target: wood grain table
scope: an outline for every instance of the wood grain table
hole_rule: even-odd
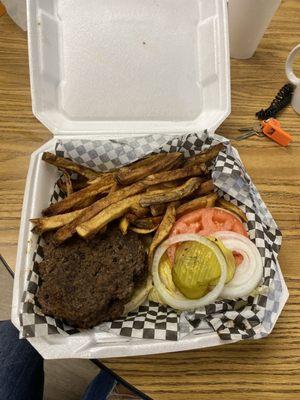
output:
[[[290,298],[272,334],[264,340],[226,345],[216,348],[161,355],[104,360],[105,364],[154,399],[238,399],[300,399],[300,201],[300,117],[289,108],[279,117],[285,129],[293,133],[294,141],[287,150],[266,139],[254,138],[235,144],[248,171],[282,231],[284,240],[280,256],[280,262],[290,293]],[[5,15],[0,20],[0,174],[1,183],[0,212],[1,217],[0,234],[0,251],[13,268],[15,261],[23,193],[30,154],[51,137],[49,131],[32,116],[28,71],[26,35]],[[269,104],[276,92],[285,82],[284,63],[290,49],[300,42],[300,0],[284,0],[255,55],[251,60],[232,60],[231,76],[232,80],[232,112],[217,132],[233,140],[237,135],[237,128],[253,124],[255,112]]]

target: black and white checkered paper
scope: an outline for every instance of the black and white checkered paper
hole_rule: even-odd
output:
[[[282,289],[277,259],[281,243],[281,233],[244,168],[236,150],[224,138],[205,132],[201,134],[191,134],[174,137],[159,135],[119,140],[94,141],[88,140],[75,140],[59,141],[56,146],[56,153],[97,170],[106,171],[119,166],[128,164],[154,152],[170,152],[181,151],[187,158],[223,141],[226,146],[220,153],[212,166],[212,176],[217,193],[238,206],[246,213],[248,220],[247,226],[250,239],[255,243],[263,259],[264,269],[262,282],[253,295],[247,298],[218,301],[194,312],[185,312],[180,315],[171,308],[147,301],[135,311],[117,320],[103,324],[103,330],[119,335],[143,339],[178,340],[192,332],[199,335],[199,328],[204,320],[224,340],[238,340],[263,337],[270,332],[278,315]],[[26,288],[23,295],[20,313],[21,337],[38,337],[57,333],[67,335],[78,333],[77,329],[67,326],[59,320],[44,315],[36,303],[36,296],[40,282],[37,265],[43,258],[43,239],[38,238],[32,264],[27,275]],[[50,202],[55,202],[62,198],[63,194],[56,185]]]

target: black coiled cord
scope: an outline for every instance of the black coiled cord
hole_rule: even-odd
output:
[[[276,116],[280,111],[291,103],[292,97],[294,90],[294,85],[290,83],[288,83],[283,86],[279,91],[274,99],[270,105],[267,109],[262,109],[258,112],[256,113],[256,117],[260,120],[265,120],[271,118],[275,118]]]

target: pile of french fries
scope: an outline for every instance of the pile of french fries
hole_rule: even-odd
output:
[[[208,171],[208,162],[215,158],[224,145],[220,144],[187,159],[180,152],[154,154],[129,165],[104,173],[97,172],[91,169],[45,151],[42,157],[44,161],[57,167],[63,174],[59,182],[60,187],[66,194],[65,198],[43,210],[43,217],[30,220],[34,225],[34,232],[41,233],[56,229],[53,238],[57,246],[76,234],[85,239],[91,238],[98,233],[103,233],[109,223],[118,219],[120,229],[125,236],[129,229],[140,234],[154,233],[149,250],[149,263],[151,263],[155,249],[168,236],[176,218],[188,212],[201,208],[214,206],[218,200],[217,196],[213,191],[213,184]],[[75,173],[77,179],[72,179]]]

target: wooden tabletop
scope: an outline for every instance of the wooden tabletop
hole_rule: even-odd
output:
[[[300,399],[300,196],[300,118],[290,107],[279,116],[283,127],[293,134],[294,140],[290,148],[284,149],[267,139],[253,138],[235,144],[248,171],[283,233],[283,243],[279,259],[290,293],[290,298],[272,334],[264,340],[227,345],[216,348],[153,356],[105,360],[106,365],[143,391],[155,399],[231,399]],[[0,20],[0,172],[1,185],[0,212],[1,217],[0,232],[0,250],[13,269],[15,262],[22,200],[30,154],[50,138],[52,134],[32,116],[29,83],[26,35],[5,15]],[[253,124],[255,112],[268,105],[278,90],[285,82],[284,63],[288,53],[300,40],[300,0],[283,0],[281,7],[272,22],[255,56],[249,60],[232,60],[231,76],[232,82],[232,112],[217,132],[232,139],[237,136],[237,128]]]

